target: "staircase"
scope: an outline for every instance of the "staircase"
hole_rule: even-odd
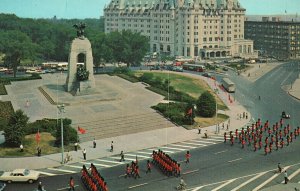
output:
[[[130,114],[118,117],[107,118],[105,119],[100,119],[96,121],[81,122],[73,125],[77,128],[78,126],[86,130],[85,134],[79,134],[80,142],[90,141],[94,139],[100,139],[112,137],[129,134],[147,131],[175,126],[174,124],[156,112],[154,111],[152,112],[134,114]]]

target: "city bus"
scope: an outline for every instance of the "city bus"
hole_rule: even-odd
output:
[[[182,66],[184,70],[188,70],[192,71],[203,72],[205,71],[205,66],[196,64],[192,64],[184,63]]]
[[[236,88],[234,83],[228,78],[223,78],[222,81],[222,85],[226,91],[227,90],[229,93],[234,93]]]

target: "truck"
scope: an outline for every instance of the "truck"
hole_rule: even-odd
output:
[[[234,93],[236,88],[234,83],[228,78],[223,78],[222,81],[222,85],[226,91],[228,91],[230,93]]]

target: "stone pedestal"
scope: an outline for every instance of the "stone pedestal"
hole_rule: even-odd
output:
[[[86,85],[90,88],[94,88],[95,86],[95,81],[93,73],[93,61],[92,50],[90,41],[86,38],[75,38],[72,42],[69,56],[68,67],[68,75],[66,81],[66,91],[69,92],[74,91],[78,91],[78,87],[76,86],[77,78],[76,80],[77,65],[78,55],[82,53],[83,54],[85,55],[85,66],[84,66],[89,73],[88,85]]]

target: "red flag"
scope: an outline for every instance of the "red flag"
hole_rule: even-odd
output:
[[[35,138],[37,142],[38,143],[39,143],[41,138],[39,130],[38,131],[36,134]]]
[[[78,125],[78,130],[81,134],[85,134],[86,132],[86,130],[82,128],[81,129]]]
[[[192,108],[190,108],[187,113],[187,115],[192,115]]]

